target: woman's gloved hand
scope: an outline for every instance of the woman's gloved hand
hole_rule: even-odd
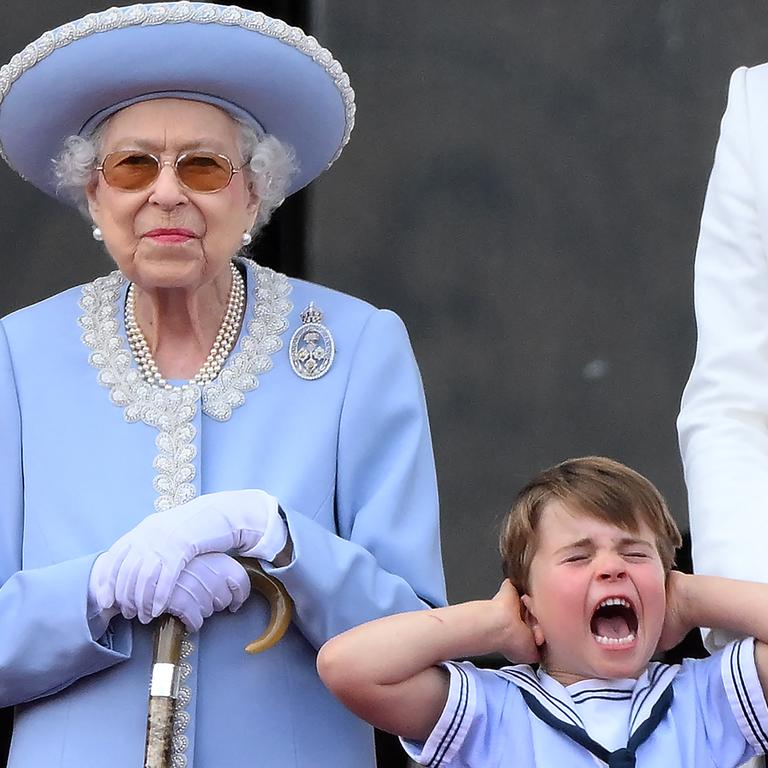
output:
[[[101,611],[116,606],[127,619],[136,616],[144,623],[165,612],[182,570],[197,556],[210,552],[229,553],[271,561],[285,547],[288,529],[279,513],[277,500],[263,490],[248,489],[207,494],[172,509],[150,515],[119,539],[96,559],[91,574],[90,591]]]
[[[198,632],[204,620],[213,614],[227,608],[233,613],[241,607],[249,595],[251,586],[249,577],[242,565],[231,557],[222,553],[207,553],[196,557],[182,570],[170,597],[166,612],[178,617],[185,625],[189,631]]]

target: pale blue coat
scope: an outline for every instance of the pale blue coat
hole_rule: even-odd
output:
[[[261,488],[276,496],[286,514],[295,554],[290,566],[274,570],[295,601],[295,622],[279,645],[258,657],[246,657],[241,648],[262,631],[267,611],[261,599],[253,596],[238,614],[217,613],[190,639],[174,765],[207,768],[254,766],[358,768],[374,764],[371,729],[346,711],[325,689],[315,673],[315,650],[329,637],[370,618],[444,602],[434,465],[421,381],[402,322],[393,314],[317,285],[290,279],[248,264],[249,338],[239,341],[237,367],[230,357],[227,392],[213,388],[204,394],[213,417],[201,411],[200,402],[152,405],[146,386],[136,381],[124,342],[122,310],[126,286],[117,273],[87,287],[86,310],[78,306],[84,291],[77,287],[0,320],[0,706],[16,705],[10,767],[137,768],[143,755],[152,629],[118,617],[101,638],[92,639],[86,617],[87,582],[94,558],[155,508],[224,489]],[[310,300],[324,312],[324,322],[336,340],[336,358],[329,372],[315,382],[298,378],[289,365],[288,342]]]

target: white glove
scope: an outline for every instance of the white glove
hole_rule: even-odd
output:
[[[251,586],[249,577],[242,565],[231,557],[222,553],[207,553],[196,557],[182,570],[170,597],[166,612],[178,617],[190,631],[198,631],[207,617],[228,607],[231,612],[237,611],[249,596]]]
[[[287,538],[287,528],[279,513],[277,500],[263,490],[248,489],[207,494],[172,509],[150,515],[119,539],[96,559],[91,574],[90,588],[101,611],[116,605],[127,619],[136,616],[145,624],[166,610],[172,591],[183,568],[196,556],[209,552],[226,552],[271,561],[284,548]]]

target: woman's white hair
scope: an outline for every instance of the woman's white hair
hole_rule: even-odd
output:
[[[261,136],[248,124],[236,118],[232,117],[238,128],[240,149],[243,157],[248,158],[249,182],[253,191],[260,201],[258,213],[251,231],[252,236],[257,234],[268,222],[272,214],[283,202],[291,179],[297,169],[294,150],[270,134]],[[73,200],[84,215],[89,219],[86,191],[98,162],[102,138],[109,118],[88,137],[72,135],[65,140],[61,151],[53,161],[55,175],[58,181],[58,190]]]

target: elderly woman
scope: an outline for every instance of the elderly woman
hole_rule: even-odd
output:
[[[0,325],[0,704],[16,706],[10,766],[138,766],[142,760],[154,617],[171,612],[189,629],[174,727],[173,766],[372,766],[372,733],[328,694],[315,673],[315,651],[328,637],[371,618],[443,602],[434,469],[421,382],[403,325],[394,314],[313,284],[289,279],[237,255],[281,200],[322,172],[338,156],[352,128],[353,94],[340,65],[311,37],[257,12],[182,2],[111,9],[45,34],[0,70],[0,139],[8,164],[41,190],[80,202],[117,267],[113,273],[5,317]],[[283,583],[294,604],[294,620],[278,646],[250,658],[241,649],[265,627],[267,606],[248,597],[249,581],[234,555],[255,560]]]

